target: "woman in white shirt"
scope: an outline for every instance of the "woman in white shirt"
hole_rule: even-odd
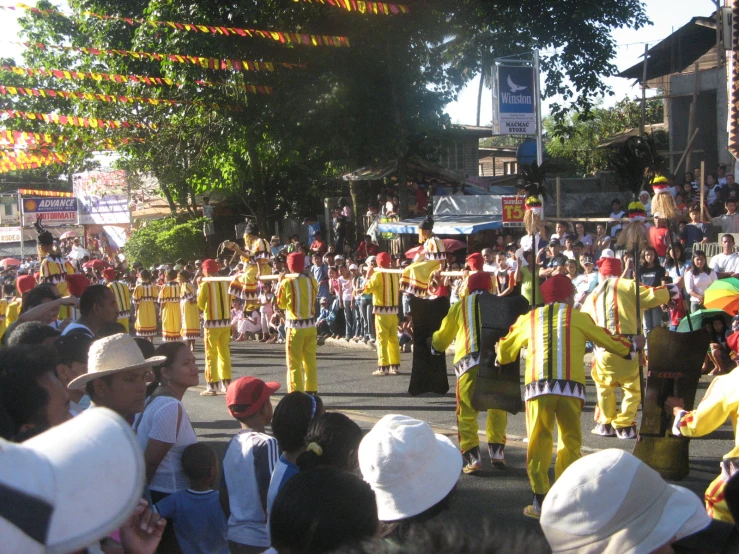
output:
[[[707,265],[705,253],[700,250],[694,250],[692,258],[692,263],[691,267],[685,274],[685,288],[690,298],[691,313],[703,308],[703,300],[705,291],[711,283],[718,279],[716,272]]]

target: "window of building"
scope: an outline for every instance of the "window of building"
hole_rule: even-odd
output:
[[[442,151],[440,163],[443,167],[454,170],[464,170],[464,148],[462,142],[456,142],[449,145]]]

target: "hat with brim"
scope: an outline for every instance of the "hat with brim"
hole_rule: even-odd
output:
[[[66,553],[83,549],[108,535],[123,524],[137,506],[142,496],[145,473],[143,454],[130,425],[114,412],[105,408],[91,408],[69,421],[20,444],[13,444],[0,439],[0,485],[3,489],[0,499],[0,532],[3,541],[2,552],[45,553]]]
[[[435,433],[428,423],[402,415],[389,414],[383,417],[361,441],[358,451],[359,463],[363,478],[375,492],[378,509],[378,518],[382,521],[394,521],[409,518],[422,513],[440,502],[452,491],[459,479],[463,463],[459,450],[447,437]]]
[[[255,377],[247,376],[235,380],[228,386],[226,396],[226,404],[233,416],[244,418],[248,417],[258,412],[264,404],[281,386],[279,382],[265,382],[260,379]],[[243,407],[243,410],[237,410],[236,407]]]
[[[166,356],[155,356],[145,359],[140,349],[132,337],[127,334],[121,333],[97,340],[91,345],[88,356],[88,372],[72,380],[68,385],[68,389],[77,390],[85,388],[87,383],[99,378],[127,371],[143,368],[148,368],[166,361]]]

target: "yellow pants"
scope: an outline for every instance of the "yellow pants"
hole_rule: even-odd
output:
[[[63,320],[72,317],[72,307],[68,306],[60,306],[59,312],[58,319]],[[59,293],[64,297],[69,295],[67,283],[64,279],[63,281],[57,282],[56,287]]]
[[[216,383],[222,380],[230,380],[232,376],[230,345],[231,332],[230,327],[206,328],[205,329],[205,357],[206,361],[205,374],[205,378],[208,383]]]
[[[398,335],[398,318],[397,314],[393,314],[383,315],[375,314],[376,346],[377,344],[378,366],[382,369],[399,368],[400,362],[400,351]]]
[[[637,411],[641,400],[641,392],[639,378],[638,360],[626,360],[608,353],[597,353],[594,358],[594,363],[591,375],[596,385],[597,401],[597,408],[595,412],[596,423],[611,424],[613,428],[627,428],[635,424]],[[615,392],[619,386],[622,390],[622,399],[620,412],[617,407]]]
[[[731,523],[735,523],[724,497],[724,490],[727,482],[723,480],[723,475],[719,475],[707,488],[704,497],[706,506],[706,510],[709,516],[715,519]]]
[[[472,396],[477,378],[479,366],[474,366],[457,379],[456,395],[457,403],[456,413],[460,450],[464,453],[479,445],[478,424],[478,411],[473,408],[471,404]],[[487,409],[486,436],[488,444],[506,444],[507,412],[500,410]]]
[[[526,402],[526,422],[529,441],[527,452],[527,471],[532,489],[535,494],[546,494],[550,488],[548,472],[551,462],[553,443],[553,431],[556,422],[558,437],[558,442],[555,466],[555,480],[575,461],[581,457],[582,431],[580,417],[582,409],[582,401],[578,398],[556,395],[542,395]]]
[[[128,316],[120,318],[117,319],[117,323],[118,323],[124,326],[127,334],[130,333],[130,320]]]
[[[317,332],[316,327],[306,328],[286,328],[286,347],[288,392],[300,391],[317,392],[318,388],[316,364]]]

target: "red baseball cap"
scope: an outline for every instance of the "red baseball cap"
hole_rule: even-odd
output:
[[[254,377],[243,377],[233,381],[228,387],[226,395],[226,403],[229,410],[234,417],[247,417],[252,415],[261,409],[265,401],[268,401],[269,397],[281,387],[280,383],[274,382],[265,382],[258,378]],[[232,407],[235,406],[244,407],[244,410],[235,411]]]

